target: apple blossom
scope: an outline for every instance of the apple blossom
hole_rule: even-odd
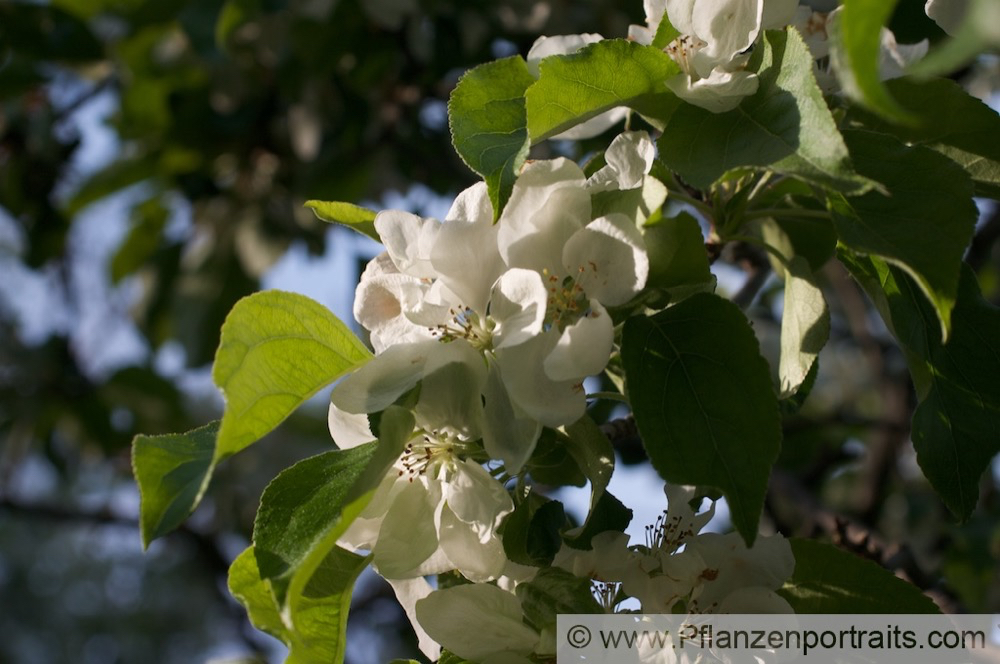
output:
[[[507,561],[496,529],[505,515],[514,508],[505,488],[468,455],[478,453],[478,447],[461,437],[448,432],[449,427],[435,428],[421,417],[418,409],[418,424],[403,453],[377,487],[370,502],[339,540],[343,546],[372,551],[374,568],[386,579],[410,579],[457,569],[473,582],[497,579],[504,571]],[[346,413],[331,403],[329,414],[331,434],[341,449],[349,448],[373,438],[367,429],[365,416]]]

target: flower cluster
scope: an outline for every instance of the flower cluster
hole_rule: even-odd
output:
[[[553,564],[577,576],[593,580],[593,592],[608,613],[615,612],[622,594],[639,599],[642,613],[672,613],[680,609],[689,614],[742,613],[750,614],[793,613],[791,606],[776,592],[792,574],[795,562],[789,542],[781,536],[759,537],[753,548],[748,548],[737,534],[700,533],[714,514],[714,506],[699,514],[689,506],[695,489],[666,484],[667,509],[656,522],[646,527],[646,542],[631,546],[625,533],[610,531],[594,536],[591,550],[581,551],[564,546]],[[521,605],[516,596],[496,586],[474,584],[434,591],[416,603],[415,611],[422,631],[456,655],[478,662],[504,652],[505,661],[527,662],[530,655],[549,656],[556,650],[550,633],[537,633],[521,621]]]
[[[654,146],[645,132],[623,134],[607,151],[607,166],[588,178],[575,163],[562,159],[527,164],[498,223],[494,224],[486,186],[481,183],[461,192],[443,221],[392,210],[380,213],[374,222],[387,250],[368,264],[356,292],[355,317],[369,331],[377,356],[333,389],[330,412],[331,435],[344,448],[372,440],[366,415],[382,411],[419,385],[413,410],[418,427],[402,458],[343,540],[349,546],[373,550],[375,567],[387,578],[408,578],[455,569],[474,581],[496,579],[506,563],[494,529],[512,507],[505,490],[477,461],[499,460],[506,475],[518,474],[530,456],[543,426],[558,427],[576,422],[585,412],[584,378],[602,372],[612,352],[615,331],[607,307],[624,304],[644,287],[649,265],[637,221],[621,213],[593,216],[592,193],[641,186],[653,160]],[[428,533],[419,546],[408,545],[415,529]]]

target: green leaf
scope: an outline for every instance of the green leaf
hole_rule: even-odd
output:
[[[334,545],[337,538],[348,526],[351,518],[363,509],[363,500],[348,504],[348,494],[374,455],[376,444],[370,443],[350,449],[329,451],[301,461],[280,473],[264,490],[255,522],[253,538],[256,558],[261,578],[269,581],[279,605],[284,605],[287,596],[292,603],[295,594],[289,588],[293,577],[303,576],[306,580]],[[300,587],[306,586],[300,578]]]
[[[309,200],[303,205],[313,211],[316,216],[323,221],[341,224],[373,239],[378,242],[382,241],[378,234],[373,223],[378,212],[349,203]]]
[[[651,45],[656,48],[663,49],[675,39],[680,36],[680,32],[673,26],[669,19],[668,13],[664,10],[659,26],[658,26]]]
[[[568,523],[562,503],[547,499],[532,490],[504,520],[500,528],[505,553],[510,560],[519,564],[543,567],[550,566],[561,543],[559,531]]]
[[[796,613],[813,614],[907,614],[940,613],[935,604],[916,587],[904,581],[874,562],[826,544],[810,540],[792,538],[790,542],[795,559],[795,569],[793,575],[778,592],[790,604]]]
[[[528,71],[525,61],[519,55],[479,65],[464,74],[451,94],[448,107],[453,146],[468,166],[485,179],[493,208],[494,222],[498,219],[512,191],[514,183],[527,156],[530,145],[526,123],[524,94],[526,90],[535,80]]]
[[[841,11],[836,20],[829,23],[831,31],[831,57],[843,90],[847,96],[882,116],[910,125],[916,122],[916,117],[897,103],[882,82],[879,67],[881,52],[881,30],[892,14],[897,0],[845,0]]]
[[[843,132],[859,173],[878,177],[887,187],[889,195],[872,192],[845,200],[835,195],[830,198],[834,223],[841,242],[854,252],[878,256],[903,269],[914,278],[936,309],[944,339],[949,335],[950,315],[958,287],[960,261],[973,233],[978,210],[972,199],[973,187],[968,175],[951,160],[932,150],[919,146],[907,146],[890,136],[869,131],[852,130]]]
[[[632,512],[606,491],[614,470],[614,449],[607,437],[589,416],[585,415],[575,423],[566,427],[566,444],[570,454],[591,484],[591,500],[588,515],[583,525],[565,532],[563,537],[567,544],[575,548],[589,549],[592,536],[607,529],[623,531],[631,520]]]
[[[777,226],[765,226],[772,240],[779,239],[780,264],[778,271],[785,281],[780,341],[779,372],[779,398],[786,399],[794,395],[806,380],[830,334],[830,314],[826,301],[807,260],[795,254],[790,241]],[[774,247],[774,243],[769,241],[768,245]]]
[[[552,429],[544,428],[536,445],[535,450],[525,466],[525,470],[531,475],[532,479],[541,484],[552,486],[572,486],[581,487],[585,485],[587,480],[570,453],[567,445],[562,434]]]
[[[962,519],[968,518],[978,503],[980,479],[1000,450],[1000,338],[995,332],[1000,329],[1000,310],[983,300],[974,274],[968,266],[963,266],[956,305],[952,313],[952,334],[947,344],[943,343],[934,312],[910,278],[900,270],[879,261],[844,255],[845,263],[877,303],[881,302],[883,315],[905,351],[920,401],[912,420],[912,437],[918,461],[926,476],[950,510]]]
[[[946,40],[933,50],[924,58],[910,67],[908,72],[916,76],[928,76],[949,74],[972,62],[987,49],[1000,47],[1000,3],[996,0],[969,0],[964,16],[952,37]]]
[[[350,330],[324,306],[302,295],[279,291],[266,291],[251,295],[237,302],[227,317],[221,331],[221,339],[213,367],[213,380],[223,393],[226,403],[215,454],[216,461],[241,450],[271,431],[300,405],[320,389],[369,359],[371,354]]]
[[[548,567],[540,570],[530,582],[519,584],[515,591],[527,620],[539,631],[555,628],[558,614],[599,614],[605,612],[591,593],[591,579],[578,577],[560,568]]]
[[[853,172],[847,150],[813,75],[813,58],[797,32],[792,28],[788,32],[768,31],[759,47],[762,51],[758,91],[746,99],[734,110],[719,114],[691,105],[684,105],[673,114],[658,142],[660,155],[667,165],[695,187],[706,189],[726,172],[739,167],[765,168],[839,191],[859,193],[877,186],[874,182]]]
[[[311,664],[321,662],[342,662],[345,656],[347,620],[353,586],[358,576],[368,564],[368,559],[335,546],[317,568],[305,588],[302,604],[283,618],[269,585],[261,579],[253,546],[242,553],[229,569],[229,590],[246,609],[253,625],[283,641],[290,648],[285,664]]]
[[[925,145],[952,159],[968,172],[976,186],[976,194],[1000,199],[1000,134],[1000,114],[967,92],[956,82],[946,79],[935,79],[922,81],[900,78],[888,82],[888,87],[893,96],[912,113],[919,117],[919,123],[911,126],[902,126],[885,120],[860,108],[850,108],[847,117],[849,122],[860,123],[867,128],[885,133],[891,133],[905,143]]]
[[[623,533],[632,520],[633,512],[608,491],[604,490],[591,505],[588,515],[583,525],[563,533],[563,540],[567,546],[582,550],[590,550],[592,546],[592,540],[595,535],[611,530]]]
[[[617,213],[625,215],[637,225],[645,223],[649,217],[658,212],[667,198],[668,192],[666,187],[654,177],[646,176],[641,187],[625,190],[617,190],[598,192],[592,195],[592,215],[595,219],[599,217]]]
[[[230,593],[246,608],[250,621],[254,627],[271,635],[290,646],[291,638],[280,614],[280,610],[268,585],[262,579],[259,572],[253,546],[249,546],[232,563],[228,572],[228,586]]]
[[[697,220],[690,214],[683,212],[674,217],[663,218],[643,228],[644,235],[650,266],[647,286],[668,289],[707,283],[712,280],[707,253],[704,246],[704,238]]]
[[[665,80],[680,71],[678,65],[661,49],[620,39],[608,39],[589,45],[574,54],[547,57],[540,64],[540,78],[525,93],[528,130],[533,144],[557,134],[615,107],[630,106],[651,119],[665,121],[679,104],[679,100],[666,89]]]
[[[759,219],[754,222],[755,229],[766,243],[781,249],[784,256],[799,256],[805,259],[813,272],[819,271],[836,253],[837,235],[831,218],[817,218],[810,216],[794,217],[796,208],[784,208],[780,217]],[[813,212],[812,208],[808,209],[804,213]]]
[[[132,454],[133,471],[140,491],[140,532],[144,548],[157,538],[176,528],[192,513],[206,490],[215,464],[213,458],[219,422],[217,421],[186,433],[155,436],[137,435],[133,441]]]
[[[734,524],[749,546],[755,539],[771,467],[779,454],[781,435],[777,401],[766,361],[760,355],[757,339],[741,309],[723,298],[707,294],[697,294],[652,317],[633,317],[626,322],[623,334],[622,355],[630,399],[638,428],[653,466],[666,481],[681,484],[710,485],[722,490],[728,501]]]

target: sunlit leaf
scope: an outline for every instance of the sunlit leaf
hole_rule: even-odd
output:
[[[229,571],[229,590],[246,609],[253,625],[283,641],[289,649],[285,664],[310,664],[322,662],[343,662],[347,645],[346,632],[348,615],[353,587],[358,576],[368,564],[368,559],[335,546],[315,570],[306,587],[301,605],[284,615],[280,611],[268,583],[262,580],[257,565],[254,548],[250,547],[235,560]]]
[[[313,211],[318,218],[324,221],[336,223],[343,225],[371,238],[378,242],[382,242],[374,226],[374,220],[377,214],[375,211],[348,203],[310,200],[303,205]]]
[[[357,337],[325,307],[302,295],[278,291],[265,291],[242,299],[234,306],[222,328],[221,339],[213,368],[213,380],[227,399],[215,455],[219,459],[239,451],[271,431],[308,398],[337,378],[366,361],[371,355]]]
[[[676,63],[660,49],[620,39],[608,39],[589,45],[574,54],[547,57],[540,64],[540,79],[525,92],[528,128],[533,144],[557,134],[615,107],[629,106],[654,119],[665,120],[680,102],[665,86],[666,79],[680,71]]]
[[[529,143],[526,123],[524,93],[534,80],[521,56],[513,56],[475,67],[464,74],[450,96],[448,110],[453,143],[456,150],[468,166],[485,179],[493,209],[494,220],[498,219],[511,193],[513,185],[528,154]]]

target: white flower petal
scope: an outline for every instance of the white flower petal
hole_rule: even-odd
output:
[[[539,639],[538,634],[523,623],[520,601],[514,595],[489,584],[465,584],[435,591],[429,596],[417,602],[416,613],[419,622],[431,637],[446,649],[465,659],[479,661],[498,652],[510,652],[526,655],[532,652]]]
[[[490,299],[490,315],[497,323],[494,333],[494,347],[500,348],[519,344],[541,332],[545,316],[548,293],[540,275],[536,271],[517,268],[512,268],[503,274],[494,285]]]
[[[791,23],[795,20],[796,14],[798,7],[798,0],[764,0],[761,21],[761,29],[767,30],[774,29],[780,29]]]
[[[572,381],[577,382],[589,376],[599,374],[606,366],[613,348],[614,331],[610,315],[596,300],[590,300],[591,312],[563,330],[556,345],[544,360],[543,366],[547,376],[554,381]]]
[[[737,532],[727,534],[705,533],[686,541],[686,551],[693,551],[702,557],[707,568],[717,572],[713,579],[703,583],[696,598],[698,606],[706,610],[712,605],[721,602],[726,596],[740,588],[758,586],[774,590],[780,587],[793,572],[795,561],[789,543],[782,536],[758,537],[753,547],[748,549]]]
[[[417,278],[399,273],[382,272],[370,268],[384,257],[391,266],[387,254],[383,254],[369,263],[357,286],[353,312],[356,320],[371,333],[372,343],[378,353],[391,345],[413,341],[429,336],[426,328],[413,323],[406,314],[407,309],[420,301],[427,289],[426,285]]]
[[[439,533],[441,547],[455,569],[462,573],[466,578],[475,583],[481,583],[494,580],[502,574],[506,561],[502,541],[492,534],[483,541],[474,528],[457,517],[447,505],[442,511]]]
[[[646,131],[634,131],[620,133],[611,143],[605,153],[607,164],[617,173],[619,189],[623,190],[635,188],[641,186],[644,176],[649,173],[655,158],[656,148]]]
[[[532,269],[540,272],[544,269],[557,270],[559,266],[559,252],[567,239],[591,219],[591,194],[585,189],[586,179],[581,169],[573,162],[563,158],[539,161],[527,164],[514,186],[511,196],[498,223],[498,244],[500,253],[508,266]]]
[[[431,262],[438,278],[457,296],[459,305],[469,307],[478,312],[484,312],[489,298],[490,288],[505,268],[497,246],[498,228],[492,222],[491,216],[475,221],[449,220],[440,226],[431,255]]]
[[[441,345],[438,341],[430,340],[423,342],[391,346],[338,383],[331,392],[331,401],[340,409],[349,413],[374,413],[385,409],[404,393],[415,386],[422,376],[429,355],[439,349]]]
[[[667,86],[679,97],[692,104],[716,113],[727,112],[737,107],[744,97],[754,94],[758,90],[759,81],[755,73],[744,71],[730,72],[716,69],[707,77],[693,81],[688,75],[680,74],[666,80]]]
[[[440,223],[434,219],[426,219],[407,212],[396,210],[387,210],[379,213],[374,222],[377,231],[391,258],[400,272],[419,278],[430,278],[435,276],[430,260],[430,255]]]
[[[915,44],[898,44],[892,31],[882,27],[879,66],[880,79],[887,80],[904,76],[906,67],[925,56],[929,49],[929,41],[925,39]]]
[[[506,489],[479,464],[468,459],[457,464],[454,474],[442,486],[443,496],[449,507],[458,519],[467,524],[478,534],[480,542],[484,543],[490,538],[504,516],[513,510],[513,503]]]
[[[751,46],[760,32],[764,0],[701,0],[694,3],[691,16],[692,20],[693,33],[706,42],[706,46],[697,54],[713,61],[714,66],[727,65]]]
[[[587,33],[581,34],[550,36],[540,36],[532,45],[525,59],[529,71],[535,79],[539,77],[539,64],[544,58],[554,55],[563,55],[574,53],[590,44],[598,42],[604,39],[600,34]]]
[[[949,35],[953,35],[957,32],[963,21],[970,5],[970,0],[927,0],[925,4],[925,13],[933,20]]]
[[[665,8],[670,20],[672,26],[682,34],[694,34],[694,30],[693,11],[697,0],[665,0]],[[648,10],[646,15],[649,16]]]
[[[649,265],[642,236],[631,220],[620,214],[613,214],[593,221],[570,238],[563,249],[563,263],[565,267],[589,296],[608,306],[626,303],[644,287],[648,275]]]
[[[430,356],[425,366],[419,400],[415,410],[417,421],[429,429],[444,430],[468,440],[480,438],[483,425],[483,407],[480,395],[486,380],[486,364],[481,354],[463,340],[457,340],[450,343],[440,344],[440,348]]]
[[[416,617],[416,602],[430,595],[433,589],[426,579],[419,577],[411,579],[396,579],[388,580],[414,631],[418,638],[418,646],[421,652],[431,661],[435,661],[440,657],[441,647],[426,632],[420,625]]]
[[[496,354],[500,375],[513,404],[531,418],[537,420],[546,426],[555,427],[573,423],[584,414],[587,405],[582,385],[573,381],[554,381],[548,378],[543,368],[544,359],[559,341],[559,330],[553,329],[526,342],[510,348],[499,349]]]
[[[533,451],[541,429],[540,423],[521,414],[511,400],[497,363],[490,363],[486,385],[483,392],[485,400],[485,426],[483,432],[483,441],[485,449],[491,458],[503,460],[508,473],[518,473]]]
[[[417,575],[414,571],[438,549],[438,543],[433,508],[428,499],[426,488],[420,482],[408,483],[393,501],[382,522],[377,541],[373,548],[373,563],[380,574],[386,578],[411,578]]]
[[[587,120],[556,135],[552,136],[552,140],[581,140],[597,136],[623,121],[628,114],[629,109],[625,107],[616,107]]]
[[[328,412],[328,427],[335,444],[341,449],[349,449],[377,439],[371,432],[367,415],[363,413],[349,413],[340,409],[331,402]]]
[[[480,181],[463,191],[457,196],[445,218],[446,221],[457,220],[473,222],[485,219],[492,223],[492,204],[488,195],[488,189],[485,182]]]

